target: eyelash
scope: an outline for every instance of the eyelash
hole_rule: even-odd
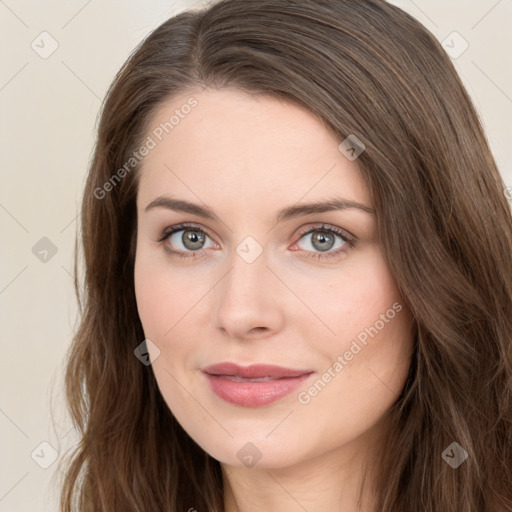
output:
[[[307,257],[316,260],[327,260],[341,255],[356,246],[356,238],[347,236],[345,232],[333,226],[327,226],[323,224],[320,226],[316,226],[305,230],[299,233],[299,240],[306,235],[313,233],[317,231],[321,231],[337,235],[348,245],[348,248],[343,247],[331,252],[319,252],[313,253]],[[156,242],[163,244],[171,235],[177,232],[188,229],[192,229],[201,233],[211,238],[206,231],[196,225],[189,223],[183,223],[177,225],[165,228]],[[192,251],[185,253],[181,251],[177,251],[165,246],[165,250],[175,256],[184,259],[201,257],[204,250]],[[309,253],[310,251],[303,251]]]

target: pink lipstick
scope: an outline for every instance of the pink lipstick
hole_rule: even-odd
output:
[[[231,362],[225,362],[206,367],[202,369],[213,392],[228,402],[247,407],[255,407],[269,404],[291,393],[313,374],[313,370],[292,369],[273,365],[259,364],[243,367]]]

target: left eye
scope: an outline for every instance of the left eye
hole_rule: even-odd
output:
[[[343,248],[349,243],[349,239],[340,232],[331,228],[314,228],[301,235],[301,240],[311,235],[309,243],[307,243],[304,251],[315,250],[322,252],[330,251],[332,249],[338,249]],[[340,239],[337,247],[334,247],[336,243],[336,238]]]

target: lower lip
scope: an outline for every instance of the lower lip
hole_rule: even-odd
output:
[[[244,382],[231,380],[225,376],[218,376],[205,373],[211,389],[221,398],[230,403],[247,407],[257,407],[271,403],[291,393],[313,374],[310,373],[297,377],[255,382],[248,381]]]

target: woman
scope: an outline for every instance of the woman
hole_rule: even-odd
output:
[[[82,440],[67,464],[61,511],[219,511],[288,510],[484,512],[512,511],[512,258],[512,221],[502,182],[473,106],[451,62],[433,36],[408,14],[380,0],[223,0],[201,12],[185,12],[166,21],[143,42],[119,72],[106,97],[83,201],[82,236],[86,271],[81,323],[70,351],[66,377],[68,404]]]

